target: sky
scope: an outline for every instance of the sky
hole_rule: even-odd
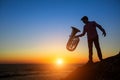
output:
[[[62,58],[64,61],[64,63],[79,63],[86,62],[88,59],[88,53],[87,38],[85,34],[85,36],[80,38],[80,41],[75,51],[71,52],[66,49],[66,45],[68,40],[71,33],[71,26],[74,26],[81,30],[79,34],[82,32],[83,28],[84,25],[80,19],[84,16],[88,16],[90,21],[95,21],[99,24],[106,30],[107,36],[105,37],[102,36],[102,32],[98,29],[97,30],[99,34],[99,40],[103,55],[103,59],[117,54],[120,50],[120,24],[119,26],[120,20],[120,1],[118,0],[0,0],[0,63],[50,63],[54,63],[57,58]],[[93,56],[94,60],[98,60],[97,53],[95,47],[93,48],[94,52]]]

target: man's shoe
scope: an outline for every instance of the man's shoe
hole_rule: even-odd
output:
[[[87,65],[93,64],[95,62],[91,61],[89,61],[88,60]]]

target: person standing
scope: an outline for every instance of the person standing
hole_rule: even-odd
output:
[[[102,54],[99,42],[99,38],[96,28],[100,29],[103,33],[104,38],[106,35],[106,34],[105,30],[102,28],[103,27],[94,21],[89,21],[87,16],[83,16],[81,19],[85,25],[84,24],[84,28],[82,34],[75,36],[76,37],[81,37],[85,35],[87,33],[88,46],[89,50],[89,59],[88,63],[93,63],[93,57],[92,59],[93,51],[93,44],[94,44],[97,51],[98,56],[100,61],[102,61],[103,60],[102,55]]]

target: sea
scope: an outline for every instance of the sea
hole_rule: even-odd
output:
[[[78,67],[82,66],[80,65],[82,64],[75,64],[61,65],[45,64],[0,64],[0,80],[61,80],[63,79]]]

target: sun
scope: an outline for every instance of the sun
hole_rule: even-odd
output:
[[[63,59],[62,58],[58,58],[56,61],[57,66],[58,65],[62,65],[63,63]]]

